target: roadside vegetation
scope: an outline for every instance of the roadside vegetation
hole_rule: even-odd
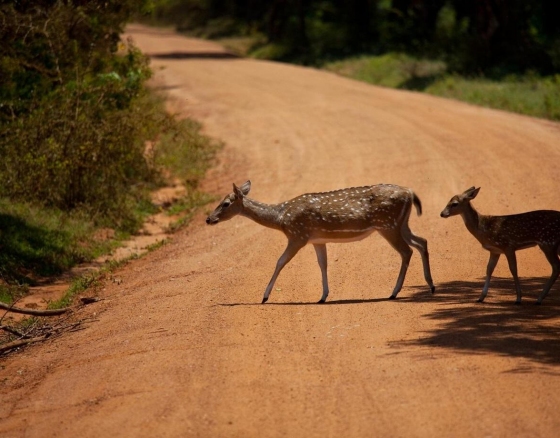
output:
[[[146,217],[159,209],[150,202],[150,191],[178,179],[188,188],[182,204],[187,212],[209,199],[197,191],[197,186],[219,145],[201,134],[201,126],[193,120],[180,120],[166,112],[163,97],[155,95],[146,85],[151,75],[148,60],[132,43],[121,41],[120,37],[127,22],[150,11],[153,3],[148,0],[20,1],[0,3],[0,78],[0,248],[0,301],[11,303],[42,278],[58,274],[82,262],[90,261],[111,251],[119,242],[138,231]]]
[[[151,23],[175,26],[177,30],[196,36],[217,40],[240,55],[325,68],[336,73],[382,86],[420,91],[486,106],[560,121],[560,29],[556,17],[560,16],[560,2],[545,0],[496,2],[492,0],[359,0],[348,2],[329,0],[275,1],[251,0],[163,0],[158,2],[149,19]]]
[[[544,76],[531,72],[507,75],[495,78],[489,75],[473,75],[465,76],[458,73],[450,73],[445,62],[426,59],[417,59],[403,53],[389,53],[381,56],[360,56],[324,64],[323,68],[341,75],[373,84],[393,88],[420,91],[434,95],[458,100],[482,106],[553,120],[560,120],[560,74]]]

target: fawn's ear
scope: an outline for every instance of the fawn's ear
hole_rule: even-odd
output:
[[[251,185],[250,181],[246,181],[241,187],[237,187],[234,183],[233,186],[234,193],[236,196],[236,198],[242,198],[248,194],[250,190],[251,186]]]
[[[480,189],[480,186],[479,188],[475,188],[474,186],[470,188],[463,193],[465,199],[469,199],[470,200],[474,199],[477,195]]]

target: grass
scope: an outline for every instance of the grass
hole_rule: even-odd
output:
[[[169,232],[175,232],[189,223],[195,213],[199,208],[204,206],[211,202],[216,201],[216,197],[200,191],[193,191],[190,195],[179,200],[171,206],[167,213],[173,216],[177,215],[179,218],[169,226]]]
[[[79,214],[69,214],[55,208],[47,208],[24,202],[12,202],[5,198],[0,200],[0,274],[5,283],[18,285],[34,285],[37,278],[56,275],[79,263],[91,260],[104,253],[111,251],[125,235],[116,234],[112,240],[103,239],[91,220]]]
[[[560,75],[542,78],[530,75],[525,77],[512,77],[499,81],[482,78],[468,79],[452,75],[448,75],[428,86],[425,91],[431,94],[463,101],[479,105],[552,120],[560,120]]]
[[[138,257],[135,254],[127,258],[117,261],[109,261],[104,267],[97,271],[92,272],[79,277],[73,280],[69,288],[61,298],[48,304],[48,309],[58,309],[70,306],[72,303],[75,296],[80,293],[93,287],[93,288],[101,286],[103,280],[119,267]]]
[[[102,220],[78,209],[69,212],[52,207],[48,208],[37,203],[0,198],[0,300],[10,304],[27,293],[30,286],[36,285],[38,280],[58,275],[78,264],[91,261],[104,254],[110,253],[124,240],[130,238],[130,233],[107,227]],[[179,179],[187,188],[186,195],[168,210],[169,215],[176,215],[180,218],[170,227],[170,232],[176,231],[189,222],[196,209],[215,199],[197,190],[198,183],[204,175],[221,143],[212,140],[201,133],[201,124],[189,119],[180,120],[170,115],[161,118],[161,133],[151,151],[150,162],[160,175],[156,182],[161,185]],[[144,197],[136,199],[136,205],[131,206],[140,226],[145,218],[159,210]],[[88,278],[79,280],[72,288],[77,289],[90,286]],[[163,99],[153,99],[155,103],[160,105],[163,112]],[[72,290],[68,296],[74,296]]]
[[[325,69],[342,75],[373,84],[393,88],[415,89],[425,86],[446,72],[446,64],[440,61],[419,60],[404,54],[396,53],[390,53],[379,56],[362,56],[329,63],[324,66]]]
[[[58,300],[49,303],[48,308],[51,309],[58,309],[70,306],[72,303],[76,295],[89,289],[94,288],[101,287],[104,280],[118,281],[110,274],[120,267],[139,257],[138,255],[134,254],[126,258],[116,261],[109,261],[99,270],[88,273],[73,280],[70,286],[63,296]],[[148,252],[154,251],[160,248],[167,243],[167,240],[162,240],[146,248]]]
[[[499,109],[552,120],[560,120],[560,75],[544,77],[531,73],[524,75],[507,75],[494,79],[483,77],[467,77],[449,73],[444,62],[416,58],[400,53],[391,53],[379,56],[361,56],[325,64],[323,68],[341,75],[373,84],[392,88],[414,90],[492,108]]]

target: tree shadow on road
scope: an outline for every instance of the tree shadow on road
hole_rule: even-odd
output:
[[[424,290],[398,301],[410,303],[432,300],[438,304],[433,310],[418,317],[431,319],[440,322],[435,329],[418,334],[417,339],[398,342],[399,346],[427,346],[482,354],[489,353],[512,357],[529,359],[543,364],[554,365],[560,364],[560,288],[557,283],[540,306],[534,304],[547,278],[522,278],[523,301],[521,305],[515,305],[515,291],[512,279],[494,279],[491,283],[488,295],[484,303],[476,303],[484,281],[468,282],[456,281],[440,284],[432,297],[426,297]],[[513,371],[524,372],[520,369]]]

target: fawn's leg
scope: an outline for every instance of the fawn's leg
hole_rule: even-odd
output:
[[[541,250],[543,251],[552,267],[552,272],[551,276],[545,285],[541,294],[538,299],[536,304],[541,304],[543,299],[545,298],[558,277],[560,272],[560,259],[558,256],[558,252],[560,249],[560,245],[555,247],[545,246],[540,246]]]
[[[479,302],[483,302],[488,292],[491,277],[494,270],[500,257],[500,253],[493,253],[491,252],[487,267],[485,283],[481,294],[477,301]]]
[[[328,296],[329,292],[327,272],[327,253],[326,244],[313,244],[314,248],[316,252],[318,263],[320,267],[322,276],[323,293],[321,299],[318,303],[324,303]]]
[[[515,282],[516,292],[517,296],[515,304],[521,304],[521,288],[518,276],[517,269],[517,263],[515,251],[510,251],[505,253],[507,258],[509,267]]]

